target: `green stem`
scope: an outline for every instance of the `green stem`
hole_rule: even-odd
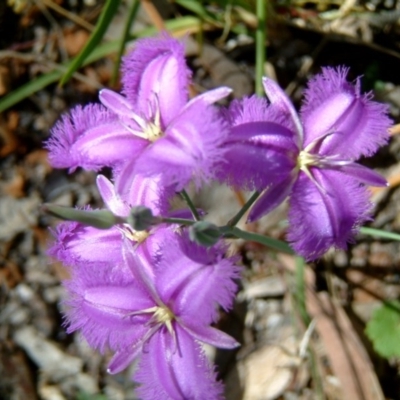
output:
[[[189,226],[193,225],[196,221],[182,218],[159,217],[159,223],[166,223],[177,224],[182,225]]]
[[[263,245],[274,249],[287,254],[294,255],[294,251],[290,248],[288,244],[282,241],[262,235],[255,233],[244,231],[236,227],[224,226],[219,228],[223,234],[225,238],[239,238],[259,243]]]
[[[264,75],[264,67],[266,56],[266,50],[265,46],[266,40],[266,7],[265,0],[257,0],[256,5],[256,11],[258,23],[256,34],[256,93],[259,97],[264,95],[264,91],[262,83],[262,78]]]
[[[295,259],[296,266],[295,275],[295,290],[294,297],[296,302],[296,306],[304,323],[307,327],[310,323],[311,319],[307,311],[306,304],[306,291],[305,272],[305,268],[306,264],[303,258],[296,256]]]
[[[187,192],[184,189],[180,192],[179,193],[183,199],[187,204],[192,213],[193,217],[196,221],[199,221],[201,219],[199,214],[196,208]]]
[[[118,9],[121,0],[106,0],[105,4],[100,15],[95,27],[90,37],[86,43],[84,47],[76,57],[72,61],[67,70],[61,79],[59,85],[62,86],[69,81],[69,80],[74,73],[76,71],[83,65],[85,61],[93,51],[99,44],[112,20]]]
[[[233,227],[236,225],[243,216],[249,209],[256,200],[260,194],[260,192],[256,191],[255,191],[249,199],[239,211],[227,224],[228,226]]]
[[[391,232],[388,232],[383,230],[365,227],[360,228],[360,233],[367,235],[369,235],[387,239],[390,239],[400,241],[400,234]]]
[[[118,79],[119,70],[122,56],[124,52],[126,44],[130,37],[129,36],[130,29],[139,9],[140,1],[136,0],[131,7],[129,11],[128,17],[124,29],[119,47],[117,56],[112,75],[111,82],[112,85],[115,85]]]

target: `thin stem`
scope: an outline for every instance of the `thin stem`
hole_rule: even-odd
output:
[[[239,238],[259,243],[263,245],[274,249],[287,254],[294,255],[294,251],[291,249],[287,243],[279,240],[255,233],[244,231],[236,227],[224,226],[219,228],[225,238]]]
[[[151,21],[158,31],[162,32],[167,30],[164,21],[162,17],[155,6],[154,5],[151,0],[141,0],[142,6],[145,11],[149,17]]]
[[[179,193],[183,199],[187,204],[189,208],[190,209],[194,219],[196,220],[194,221],[198,221],[200,220],[200,216],[196,208],[187,192],[184,189],[180,192]]]
[[[67,18],[91,32],[93,31],[95,27],[91,24],[77,15],[73,13],[68,11],[51,0],[41,0],[41,2],[58,13]]]
[[[122,56],[124,52],[126,44],[129,39],[129,35],[132,24],[136,17],[140,4],[140,0],[135,0],[134,4],[130,8],[127,20],[125,25],[120,44],[112,76],[111,83],[113,85],[115,85],[118,79],[118,75]]]
[[[296,302],[296,306],[304,323],[307,327],[310,323],[311,319],[307,311],[306,302],[306,290],[305,271],[305,267],[306,267],[304,259],[301,257],[295,257],[296,268],[295,273],[295,290],[294,297]]]
[[[256,12],[257,16],[258,24],[256,32],[256,94],[259,96],[263,96],[264,92],[262,82],[262,78],[264,74],[264,67],[266,56],[266,50],[265,46],[266,40],[266,7],[265,0],[257,0],[256,5]]]
[[[227,224],[228,226],[232,227],[236,226],[236,225],[242,217],[249,209],[261,193],[257,191],[255,191],[249,199],[239,211]]]
[[[160,217],[158,223],[166,223],[177,224],[181,225],[190,226],[196,223],[196,221],[187,219],[181,218]]]
[[[365,227],[360,228],[360,233],[362,234],[374,236],[382,238],[395,240],[400,241],[400,234],[391,232],[388,232],[383,230]]]

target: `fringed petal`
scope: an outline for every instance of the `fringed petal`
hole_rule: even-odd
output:
[[[202,102],[196,102],[193,106],[185,109],[170,125],[162,138],[153,143],[146,151],[135,166],[137,172],[148,176],[163,175],[166,186],[175,185],[175,190],[180,191],[193,178],[197,188],[202,183],[209,180],[213,177],[215,164],[223,159],[223,152],[220,146],[225,139],[227,130],[216,109]]]
[[[134,380],[140,383],[137,393],[141,399],[152,399],[175,400],[180,399],[203,400],[223,400],[223,388],[221,383],[216,381],[216,375],[200,346],[193,338],[178,325],[176,325],[176,344],[165,328],[156,333],[150,341],[148,347],[148,351],[143,353],[138,369],[134,376]]]
[[[129,366],[140,354],[142,350],[141,341],[134,346],[130,346],[130,348],[124,349],[116,352],[110,361],[107,368],[107,372],[113,375],[121,372]]]
[[[109,210],[116,215],[123,217],[128,216],[129,212],[129,206],[121,199],[120,195],[116,191],[114,186],[104,175],[99,175],[96,181],[98,189],[103,200]]]
[[[76,222],[63,222],[57,226],[53,233],[55,237],[55,241],[48,251],[49,255],[58,259],[66,266],[73,266],[87,263],[98,266],[106,265],[111,262],[117,266],[121,266],[123,263],[121,248],[123,234],[116,227],[106,230],[98,229],[80,224]]]
[[[300,146],[302,145],[304,138],[303,126],[302,125],[297,112],[294,107],[293,104],[284,91],[276,82],[269,78],[265,77],[263,79],[263,85],[267,96],[271,103],[271,107],[280,111],[282,115],[286,117],[290,122],[291,126],[291,130],[296,133],[296,143]]]
[[[305,174],[301,172],[298,179],[293,188],[290,202],[288,239],[295,251],[308,260],[312,260],[320,257],[332,246],[344,250],[347,246],[347,242],[351,241],[358,230],[359,226],[370,218],[371,206],[366,188],[360,185],[359,181],[338,171],[329,170],[311,169],[312,177],[324,191],[324,192]]]
[[[80,136],[71,147],[70,152],[73,156],[76,166],[81,166],[86,169],[90,169],[97,170],[105,166],[115,166],[124,163],[128,160],[137,158],[149,144],[148,140],[143,139],[136,136],[124,127],[118,122],[96,126],[87,130],[84,135]]]
[[[301,110],[301,114],[305,129],[305,147],[319,139],[317,150],[320,155],[337,155],[344,159],[357,160],[361,155],[368,156],[374,154],[379,147],[387,143],[389,137],[388,132],[391,122],[387,115],[388,107],[371,100],[371,94],[361,95],[359,81],[354,85],[347,82],[346,77],[348,73],[348,68],[324,68],[322,73],[310,80],[305,95],[305,101]]]
[[[103,352],[107,346],[114,350],[129,347],[140,340],[147,330],[146,324],[150,318],[148,315],[130,315],[134,311],[147,308],[153,304],[142,288],[133,281],[132,276],[128,271],[115,268],[96,268],[92,266],[83,265],[73,269],[72,278],[64,283],[69,295],[66,305],[66,324],[70,333],[79,329],[89,344]]]
[[[180,326],[194,338],[199,341],[205,343],[209,344],[215,347],[223,349],[232,349],[236,348],[241,345],[234,338],[223,332],[210,326],[203,326],[199,324],[193,326],[185,325]]]
[[[187,101],[188,95],[188,85],[191,74],[186,64],[183,44],[165,33],[157,38],[149,38],[138,40],[133,51],[123,58],[123,72],[122,76],[123,90],[130,103],[136,106],[144,115],[149,116],[149,111],[153,116],[154,107],[158,106],[161,112],[163,127],[167,126],[170,120],[176,116]]]
[[[285,179],[276,182],[270,185],[255,203],[251,209],[248,218],[248,222],[253,222],[259,219],[264,216],[270,212],[282,203],[289,195],[292,189],[295,179],[294,174],[289,174]]]
[[[75,144],[89,131],[94,129],[100,135],[109,130],[115,130],[119,124],[116,116],[99,104],[90,104],[83,107],[78,105],[70,111],[70,114],[64,114],[51,130],[51,136],[44,146],[49,150],[49,159],[52,166],[56,168],[69,168],[71,172],[80,166],[87,169],[98,169],[102,166],[100,161],[96,159],[87,159],[75,148]]]
[[[226,145],[224,157],[224,162],[218,165],[216,173],[218,179],[234,187],[249,190],[257,190],[261,191],[270,185],[274,185],[287,178],[296,165],[295,158],[290,155],[285,148],[270,147],[261,142],[250,140]]]
[[[270,103],[264,98],[263,99],[255,95],[254,96],[246,97],[240,100],[236,99],[231,102],[228,110],[222,110],[224,116],[232,127],[252,122],[267,122],[276,124],[290,132],[294,142],[298,147],[295,129],[295,127],[288,115],[283,112],[281,108]]]
[[[389,185],[387,181],[383,176],[371,169],[360,164],[356,163],[349,163],[349,164],[342,166],[337,167],[337,171],[338,170],[354,178],[367,185],[378,187],[384,187]]]
[[[180,237],[176,235],[175,241],[168,240],[161,247],[161,258],[156,271],[156,285],[162,299],[166,303],[174,303],[173,312],[183,320],[191,324],[208,324],[216,320],[218,315],[217,309],[219,305],[226,310],[231,307],[237,287],[235,281],[240,275],[240,269],[235,265],[237,257],[224,258],[226,249],[223,245],[210,248],[199,246],[189,240],[185,233]]]

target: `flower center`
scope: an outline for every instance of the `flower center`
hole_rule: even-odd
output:
[[[126,224],[124,224],[122,229],[121,227],[121,231],[124,235],[126,237],[130,240],[139,244],[145,241],[150,235],[151,234],[147,231],[137,231],[133,229],[130,225]]]
[[[128,314],[130,315],[153,314],[151,318],[148,322],[148,324],[151,328],[147,334],[145,341],[149,339],[161,326],[165,325],[168,331],[174,339],[174,343],[176,341],[175,332],[172,323],[176,317],[172,311],[165,304],[161,303],[161,305],[159,305],[138,311]]]
[[[163,132],[161,129],[160,125],[156,124],[158,123],[149,122],[143,132],[145,138],[151,142],[154,142],[163,136]]]
[[[161,125],[161,118],[158,97],[154,95],[153,101],[149,101],[148,111],[147,115],[151,117],[144,118],[136,114],[131,114],[132,118],[138,126],[139,130],[137,129],[131,130],[133,134],[144,139],[154,142],[160,138],[164,135]]]
[[[301,170],[306,170],[311,166],[316,166],[316,167],[320,166],[322,158],[318,155],[310,153],[305,150],[302,150],[299,155],[297,161],[297,167]]]
[[[155,307],[156,309],[154,313],[153,318],[156,322],[162,324],[166,324],[168,328],[168,326],[175,318],[175,316],[171,310],[166,306],[161,306]]]

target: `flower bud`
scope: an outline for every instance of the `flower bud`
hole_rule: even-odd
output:
[[[130,213],[127,219],[128,224],[136,231],[142,231],[146,230],[151,227],[155,223],[155,219],[151,210],[144,206],[138,206],[131,208]]]
[[[214,224],[207,221],[199,221],[192,225],[189,229],[189,236],[191,240],[203,246],[208,247],[212,246],[217,243],[222,235],[218,227]]]
[[[67,207],[51,204],[45,204],[42,206],[42,210],[60,219],[79,222],[85,225],[91,226],[100,229],[108,229],[115,225],[119,223],[126,222],[121,218],[117,216],[107,210],[80,210],[73,208]]]

